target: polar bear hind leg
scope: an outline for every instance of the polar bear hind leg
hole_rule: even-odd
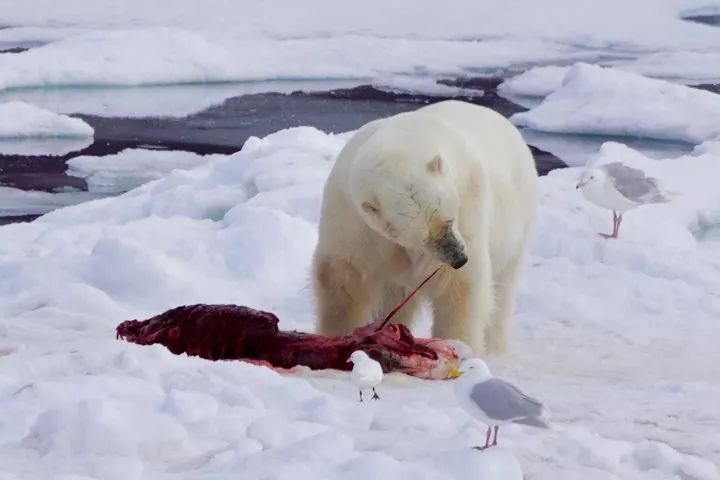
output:
[[[499,354],[504,353],[507,349],[508,328],[513,312],[515,298],[522,269],[525,257],[524,253],[508,263],[495,280],[494,288],[495,300],[495,307],[490,320],[486,326],[485,337],[488,354]]]

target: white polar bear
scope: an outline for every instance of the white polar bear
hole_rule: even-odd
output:
[[[478,354],[502,352],[506,346],[506,328],[512,309],[518,278],[528,246],[538,199],[538,176],[531,152],[511,122],[490,109],[458,101],[446,101],[368,123],[357,131],[338,156],[325,186],[319,229],[319,240],[313,260],[313,287],[318,309],[318,332],[325,335],[341,335],[384,315],[397,304],[436,267],[443,265],[439,273],[420,292],[433,303],[433,337],[460,339]],[[417,303],[417,299],[405,306],[394,320],[410,326]]]

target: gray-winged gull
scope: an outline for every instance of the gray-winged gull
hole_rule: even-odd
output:
[[[363,350],[357,350],[352,353],[348,361],[353,363],[353,368],[351,374],[351,380],[359,390],[360,401],[363,402],[362,390],[372,388],[373,393],[372,400],[378,400],[379,398],[374,388],[381,383],[383,378],[383,371],[380,363],[369,357]]]
[[[644,204],[664,202],[668,200],[658,187],[656,179],[646,176],[643,171],[630,167],[619,162],[614,162],[602,165],[585,172],[581,177],[576,186],[587,200],[603,208],[613,210],[613,230],[611,234],[600,233],[599,235],[605,238],[617,238],[623,213]]]
[[[491,446],[497,445],[497,436],[500,425],[508,423],[518,423],[541,428],[549,428],[543,420],[544,407],[539,401],[526,395],[518,388],[512,384],[501,379],[493,377],[484,361],[478,358],[473,358],[464,361],[459,371],[461,375],[455,381],[455,393],[461,406],[471,415],[487,425],[486,441],[484,447],[476,446],[475,449],[483,450]],[[492,428],[494,431],[494,437],[491,445],[490,440]]]

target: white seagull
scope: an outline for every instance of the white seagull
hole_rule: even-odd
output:
[[[500,425],[508,423],[518,423],[541,428],[549,428],[542,418],[544,407],[539,401],[526,395],[514,385],[503,380],[492,376],[488,367],[482,359],[472,358],[463,362],[459,371],[460,375],[455,384],[455,393],[461,406],[472,416],[488,425],[484,447],[477,446],[472,448],[482,450],[497,445],[497,436]],[[492,428],[494,431],[494,437],[491,445],[490,440]]]
[[[602,165],[585,172],[581,177],[576,186],[587,200],[603,208],[613,210],[613,230],[611,234],[599,233],[604,239],[617,238],[623,213],[644,204],[665,202],[668,200],[658,187],[656,179],[646,176],[643,171],[630,167],[619,162],[615,162]]]
[[[363,402],[362,390],[372,388],[373,394],[372,399],[378,401],[379,397],[374,389],[383,381],[383,371],[380,363],[369,357],[363,350],[358,350],[353,352],[347,361],[353,363],[353,368],[351,374],[351,380],[359,390],[360,401]]]

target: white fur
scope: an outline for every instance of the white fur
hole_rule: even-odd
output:
[[[447,101],[369,123],[359,129],[340,153],[326,184],[319,227],[319,240],[314,258],[314,290],[317,301],[320,334],[342,335],[386,313],[441,263],[437,240],[451,238],[454,255],[463,250],[468,262],[457,270],[447,265],[421,292],[433,303],[433,336],[461,339],[477,354],[502,351],[506,345],[506,326],[511,313],[519,273],[528,245],[537,203],[537,173],[532,155],[514,125],[492,110],[462,102]],[[410,325],[417,301],[405,306],[394,320]]]

